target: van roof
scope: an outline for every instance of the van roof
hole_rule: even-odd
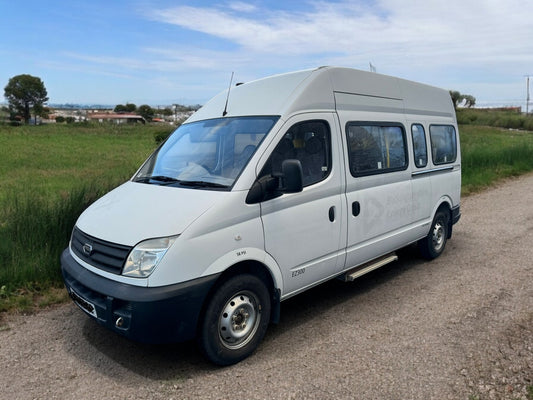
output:
[[[223,91],[213,98],[189,118],[186,122],[223,117],[227,97],[227,116],[278,115],[282,118],[298,112],[307,111],[329,111],[345,109],[359,111],[377,111],[424,115],[435,115],[455,118],[454,108],[448,91],[430,86],[390,76],[348,68],[334,67],[321,67],[316,69],[306,70],[271,76],[232,87],[228,99],[228,90]]]

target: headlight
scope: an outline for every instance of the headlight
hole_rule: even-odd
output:
[[[156,239],[152,239],[141,242],[134,247],[128,256],[121,275],[139,278],[144,278],[150,275],[178,236],[174,237],[169,237]]]

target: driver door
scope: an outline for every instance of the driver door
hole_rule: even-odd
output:
[[[344,184],[342,164],[339,160],[341,153],[337,132],[338,128],[334,114],[316,114],[294,117],[286,123],[278,134],[274,148],[258,176],[275,174],[281,171],[281,164],[284,159],[298,159],[302,166],[304,187],[302,192],[282,195],[278,197],[261,203],[261,215],[264,231],[265,249],[276,261],[281,269],[283,280],[283,298],[326,279],[339,272],[344,264],[344,251],[346,236],[346,206],[343,200]]]

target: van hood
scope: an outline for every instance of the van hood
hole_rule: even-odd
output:
[[[130,181],[120,186],[99,199],[85,210],[77,221],[76,226],[86,234],[106,241],[129,246],[133,246],[145,239],[177,235],[182,233],[193,221],[199,217],[215,204],[223,196],[228,192],[211,191],[163,186],[134,182]]]

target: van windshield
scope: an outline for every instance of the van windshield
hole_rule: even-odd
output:
[[[149,158],[132,180],[138,182],[152,184],[226,190],[230,189],[259,145],[279,118],[278,116],[258,116],[256,117],[234,117],[205,120],[181,125]]]

